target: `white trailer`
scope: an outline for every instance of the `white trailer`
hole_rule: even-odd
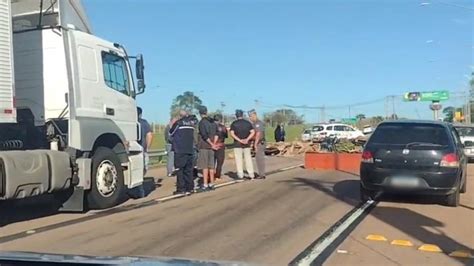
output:
[[[106,208],[114,206],[124,200],[127,189],[141,185],[143,181],[143,153],[138,141],[140,135],[136,107],[135,97],[145,91],[143,56],[130,57],[122,45],[110,42],[93,35],[83,8],[79,0],[46,1],[42,0],[0,0],[0,200],[11,200],[37,196],[43,194],[56,194],[64,201],[63,210],[82,210],[84,201],[90,208]],[[137,80],[135,84],[129,59],[135,59],[135,75]]]

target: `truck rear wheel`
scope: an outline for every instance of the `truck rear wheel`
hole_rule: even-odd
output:
[[[98,147],[94,152],[92,159],[92,166],[91,189],[87,195],[87,199],[88,207],[94,209],[103,209],[115,206],[122,202],[125,198],[126,192],[125,194],[124,175],[120,162],[116,154],[111,149],[104,147]]]

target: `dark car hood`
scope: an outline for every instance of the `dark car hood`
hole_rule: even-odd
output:
[[[191,265],[189,266],[208,265],[255,265],[239,262],[233,262],[211,261],[188,259],[163,257],[133,257],[125,256],[121,257],[103,256],[90,256],[74,255],[50,254],[27,252],[0,252],[0,265],[40,265],[51,264],[53,265],[57,263],[75,265],[161,265],[165,266],[172,265]]]

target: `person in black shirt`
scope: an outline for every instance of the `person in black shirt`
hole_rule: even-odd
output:
[[[222,168],[223,165],[225,160],[225,140],[228,136],[227,128],[225,126],[222,122],[223,115],[219,114],[214,115],[214,122],[216,123],[217,129],[217,133],[216,133],[218,138],[216,143],[217,145],[217,150],[215,150],[215,165],[216,163],[215,178],[217,179],[221,178]]]
[[[243,118],[243,110],[236,110],[236,119],[231,125],[230,131],[231,135],[234,140],[234,151],[237,173],[239,179],[244,178],[243,165],[244,163],[250,179],[254,179],[254,172],[252,158],[251,154],[250,141],[254,138],[255,132],[253,125],[248,121]]]
[[[198,148],[199,150],[197,164],[198,168],[202,170],[203,174],[203,186],[201,187],[201,191],[213,190],[214,186],[214,175],[215,163],[214,152],[217,148],[215,144],[217,140],[216,130],[216,126],[212,119],[208,117],[207,109],[204,105],[199,108],[199,113],[201,117],[201,121],[199,123],[199,131]]]
[[[177,179],[176,185],[177,187],[175,194],[186,194],[188,195],[193,192],[194,188],[193,171],[194,141],[194,136],[196,121],[184,111],[180,111],[180,119],[172,125],[169,131],[172,141],[172,148],[175,154],[174,163],[176,171]]]

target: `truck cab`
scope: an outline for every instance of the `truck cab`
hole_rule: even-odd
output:
[[[0,102],[0,109],[6,110],[0,117],[0,178],[4,185],[0,187],[0,199],[15,199],[57,192],[69,192],[71,199],[85,198],[90,208],[106,208],[114,206],[123,200],[126,189],[141,185],[143,181],[143,151],[138,142],[140,128],[137,121],[136,96],[145,91],[143,56],[130,57],[122,45],[94,36],[80,1],[0,0],[0,6],[5,12],[1,12],[0,22],[9,21],[10,25],[0,25],[2,33],[10,33],[9,53],[0,53],[0,61],[9,63],[10,78],[0,74],[0,96],[9,100]],[[131,59],[135,59],[135,72],[131,66]]]

